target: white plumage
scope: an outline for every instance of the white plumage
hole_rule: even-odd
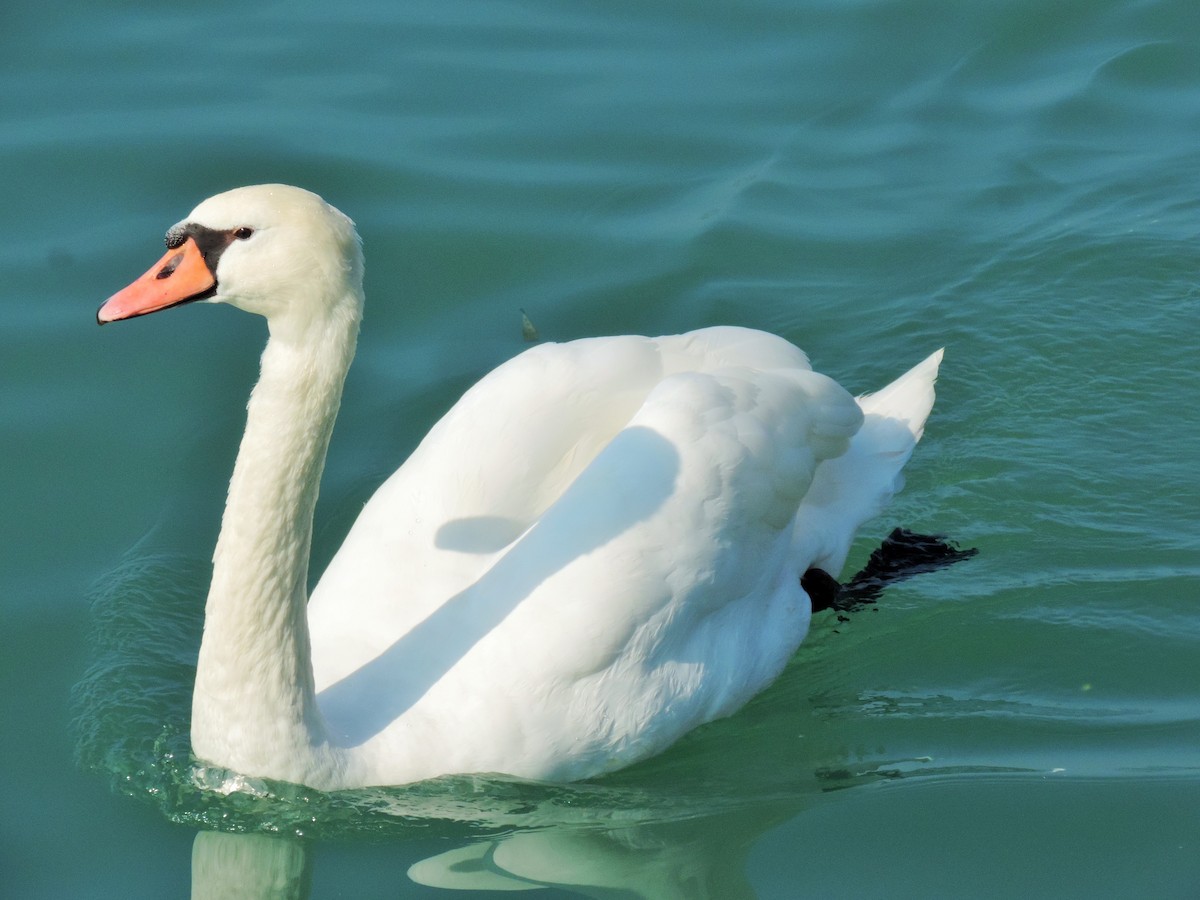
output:
[[[235,190],[204,201],[181,226],[220,250],[205,257],[214,284],[197,294],[267,315],[271,334],[253,394],[215,558],[193,708],[192,744],[199,759],[243,773],[333,788],[408,782],[447,773],[496,772],[537,779],[572,780],[610,771],[661,751],[695,726],[735,711],[777,676],[807,633],[812,609],[799,578],[811,566],[838,575],[856,530],[890,500],[930,410],[940,351],[880,392],[858,400],[810,367],[804,353],[775,335],[723,326],[670,337],[612,337],[538,346],[503,364],[468,391],[367,504],[306,605],[305,586],[317,485],[361,313],[361,256],[351,222],[312,193],[270,184]],[[171,281],[158,266],[100,310],[101,321],[137,315],[197,297],[186,284],[168,299],[143,300],[134,289],[147,278]]]

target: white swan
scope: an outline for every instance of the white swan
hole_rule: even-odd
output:
[[[499,367],[466,393],[368,503],[308,601],[306,586],[314,503],[363,304],[361,248],[352,221],[312,193],[284,185],[239,188],[208,199],[167,233],[168,253],[150,271],[100,307],[101,324],[196,300],[223,302],[266,316],[269,331],[217,543],[193,700],[192,743],[197,759],[241,773],[329,789],[406,783],[448,773],[491,772],[544,780],[574,780],[607,772],[657,753],[694,727],[737,710],[778,675],[807,633],[812,607],[799,579],[810,566],[838,575],[856,530],[891,498],[931,408],[940,350],[877,394],[858,399],[810,368],[805,354],[779,337],[725,326],[664,338],[611,337],[537,346]]]

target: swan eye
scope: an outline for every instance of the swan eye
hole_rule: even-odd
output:
[[[233,230],[234,237],[240,240],[245,240],[252,236],[254,232],[252,228],[243,226]]]

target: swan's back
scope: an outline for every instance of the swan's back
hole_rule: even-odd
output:
[[[309,603],[314,670],[323,710],[343,740],[385,760],[416,733],[429,743],[431,773],[496,769],[539,778],[579,778],[657,752],[692,727],[735,710],[777,675],[807,631],[811,607],[798,579],[812,561],[798,554],[793,525],[822,462],[843,455],[863,420],[858,403],[832,380],[812,371],[803,353],[778,337],[744,329],[715,328],[667,338],[615,337],[536,347],[500,367],[467,392],[367,505]],[[849,545],[854,528],[826,521],[846,532],[833,542]]]
[[[418,560],[425,578],[437,578],[440,590],[430,585],[428,601],[436,604],[489,566],[491,559],[531,526],[648,400],[650,393],[672,375],[778,370],[812,374],[806,356],[790,343],[768,334],[741,328],[713,328],[682,335],[654,339],[632,336],[597,338],[536,346],[497,368],[465,393],[452,409],[433,427],[406,463],[383,484],[367,505],[313,595],[309,610],[320,611],[326,602],[337,603],[336,618],[345,619],[345,598],[383,604],[372,612],[372,621],[396,607],[396,614],[418,622],[430,607],[407,591],[401,604],[399,585],[410,586],[411,573],[392,578]]]

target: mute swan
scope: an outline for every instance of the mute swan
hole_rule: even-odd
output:
[[[225,302],[266,317],[269,330],[217,542],[193,698],[192,745],[197,759],[240,773],[331,789],[407,783],[444,774],[490,772],[542,780],[575,780],[605,773],[662,751],[690,729],[737,710],[778,675],[807,633],[812,605],[799,580],[810,567],[837,576],[858,526],[879,513],[893,494],[933,403],[940,350],[880,392],[856,400],[782,338],[746,329],[720,326],[671,337],[607,337],[536,346],[501,366],[468,391],[367,504],[309,600],[306,586],[314,508],[326,451],[357,336],[363,302],[361,246],[352,221],[310,191],[263,184],[210,197],[166,233],[167,254],[143,276],[105,302],[96,315],[101,325],[192,301]]]

